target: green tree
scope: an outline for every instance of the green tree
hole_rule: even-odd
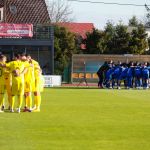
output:
[[[91,54],[124,54],[128,53],[133,54],[145,54],[149,47],[148,45],[148,41],[146,32],[143,24],[140,24],[136,18],[137,17],[134,17],[130,20],[129,21],[130,25],[135,26],[131,32],[128,31],[128,26],[125,25],[120,22],[118,25],[114,26],[113,23],[109,22],[107,22],[106,26],[103,32],[97,29],[94,29],[92,33],[87,33],[87,38],[85,41],[85,42],[87,49],[85,52]],[[150,44],[150,40],[149,38],[149,42]]]
[[[58,74],[62,75],[65,67],[71,62],[72,54],[73,54],[77,53],[76,44],[76,38],[74,34],[70,32],[65,28],[63,27],[55,26],[54,35],[54,42],[55,56],[54,61],[55,59],[55,74]]]
[[[137,27],[139,24],[139,22],[136,16],[134,16],[130,19],[129,20],[128,26],[129,25],[130,26]]]
[[[106,47],[105,46],[105,39],[104,41],[105,34],[104,32],[97,29],[93,29],[93,32],[89,33],[86,34],[87,37],[84,41],[85,46],[86,44],[86,48],[85,53],[92,54],[99,54],[104,53]]]
[[[145,53],[148,54],[150,54],[150,36],[148,39],[148,48],[147,48]]]
[[[133,30],[131,34],[131,37],[129,43],[129,52],[135,54],[144,54],[148,48],[148,43],[147,36],[144,25],[140,24],[139,24],[137,28],[138,29]]]
[[[75,44],[76,44],[77,54],[83,54],[83,50],[84,48],[87,48],[85,47],[85,44],[83,44],[84,40],[81,35],[75,35],[76,38],[75,38]],[[82,46],[83,45],[83,47]],[[82,49],[83,48],[83,49]]]
[[[113,53],[122,54],[127,53],[128,49],[129,39],[130,41],[130,35],[127,31],[127,26],[126,26],[122,24],[118,24],[115,29],[114,42],[114,46]]]
[[[126,26],[122,24],[121,23],[116,26],[115,26],[110,22],[109,21],[106,25],[105,30],[103,31],[97,30],[99,29],[94,29],[92,33],[88,33],[87,36],[87,40],[86,38],[85,43],[87,48],[86,53],[93,54],[102,54],[100,53],[109,54],[122,54],[126,53],[128,49],[128,45],[130,37],[129,33],[127,31],[127,26]]]
[[[106,49],[105,53],[112,54],[122,54],[126,53],[128,49],[128,45],[130,37],[130,35],[127,31],[127,26],[123,25],[121,22],[116,26],[115,27],[112,23],[108,22],[106,27],[105,30],[105,43],[107,48]]]
[[[106,26],[104,30],[105,34],[105,44],[106,50],[105,48],[105,53],[111,53],[113,51],[114,47],[114,41],[115,31],[115,27],[112,22],[108,21],[106,24]]]

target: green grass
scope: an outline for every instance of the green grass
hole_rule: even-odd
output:
[[[150,91],[148,90],[143,91],[131,90],[109,90],[87,89],[45,89],[45,91],[42,95],[42,104],[40,113],[23,113],[19,114],[15,113],[6,113],[0,114],[0,150],[149,150],[150,148]]]

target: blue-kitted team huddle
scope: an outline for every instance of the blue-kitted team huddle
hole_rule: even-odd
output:
[[[133,88],[142,89],[140,88],[147,89],[149,88],[150,72],[150,64],[147,62],[143,63],[135,62],[137,63],[132,62],[128,63],[123,63],[119,62],[116,64],[112,61],[108,62],[106,62],[101,66],[97,72],[97,74],[99,78],[98,87],[101,88],[114,88],[121,89],[121,87],[123,87],[127,89]]]

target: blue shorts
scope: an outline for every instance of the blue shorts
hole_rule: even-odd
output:
[[[139,75],[135,75],[135,78],[141,78],[143,76]]]
[[[111,76],[106,76],[106,80],[112,80],[112,76],[110,75]]]
[[[123,75],[122,74],[119,78],[119,80],[126,80],[127,77]]]
[[[147,74],[148,75],[143,75],[142,78],[145,79],[149,79],[149,75]]]
[[[111,77],[114,79],[115,79],[119,80],[120,76],[119,74],[116,74]]]

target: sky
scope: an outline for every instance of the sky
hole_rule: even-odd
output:
[[[95,27],[99,29],[103,29],[105,26],[108,20],[114,22],[112,23],[117,24],[120,20],[124,23],[127,24],[129,19],[134,15],[137,16],[138,19],[144,21],[144,19],[146,15],[146,10],[144,6],[143,7],[127,6],[110,5],[98,4],[85,3],[77,2],[68,2],[70,6],[73,11],[73,13],[72,15],[74,19],[74,22],[89,23],[94,23]],[[107,2],[124,3],[128,3],[139,4],[144,5],[145,3],[150,5],[150,0],[89,0],[92,1]]]

